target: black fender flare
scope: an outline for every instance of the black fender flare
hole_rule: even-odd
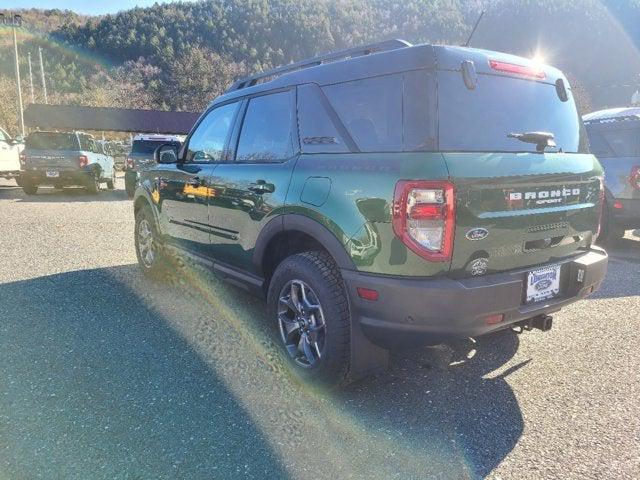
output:
[[[356,268],[352,259],[343,245],[338,239],[329,229],[310,217],[297,214],[283,214],[275,217],[264,226],[257,238],[253,254],[252,261],[257,271],[261,271],[268,244],[277,235],[287,231],[304,233],[312,237],[320,243],[333,258],[341,269],[355,270]]]

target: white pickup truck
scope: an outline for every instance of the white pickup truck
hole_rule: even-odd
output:
[[[0,128],[0,178],[13,179],[19,180],[20,168],[20,163],[19,156],[24,147],[24,144],[20,138],[12,139],[6,131]]]

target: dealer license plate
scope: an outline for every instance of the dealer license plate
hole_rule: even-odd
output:
[[[526,303],[534,303],[550,299],[558,296],[560,289],[560,281],[561,265],[557,265],[534,270],[528,273],[527,278]]]
[[[47,170],[46,173],[46,177],[51,178],[55,178],[59,177],[59,172],[56,170]]]

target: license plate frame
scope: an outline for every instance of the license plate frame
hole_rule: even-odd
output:
[[[59,178],[60,174],[58,170],[46,170],[45,174],[47,178]]]
[[[552,265],[529,271],[526,276],[525,301],[526,304],[534,304],[557,298],[560,294],[560,285],[562,265]]]

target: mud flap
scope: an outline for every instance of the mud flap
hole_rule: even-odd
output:
[[[371,342],[363,333],[358,320],[357,312],[352,309],[351,335],[351,347],[350,370],[349,376],[351,381],[355,381],[366,377],[386,371],[388,367],[389,352]]]

